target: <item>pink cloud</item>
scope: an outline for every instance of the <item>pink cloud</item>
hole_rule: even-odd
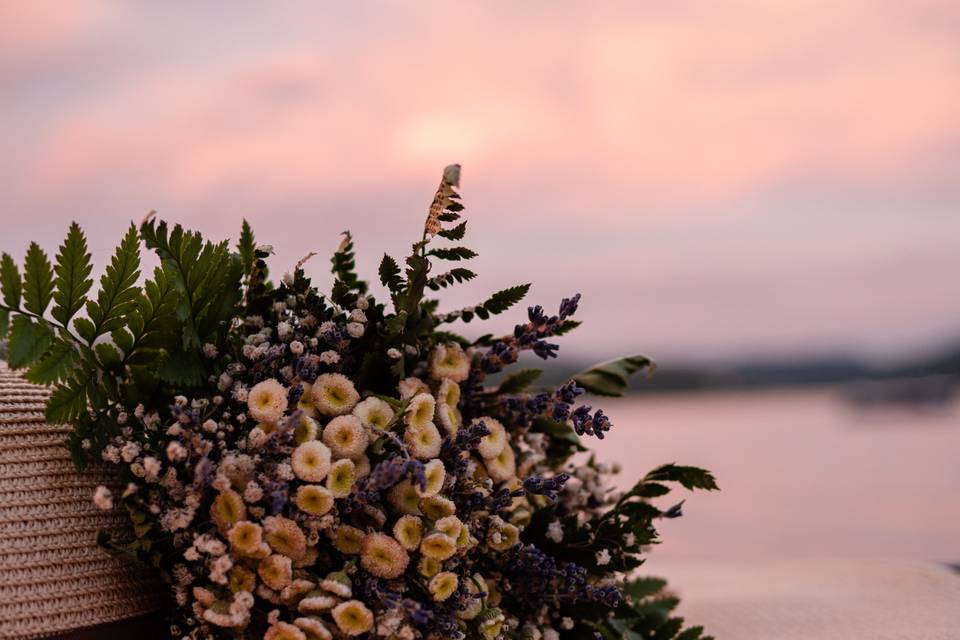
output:
[[[897,12],[854,3],[802,11],[800,5],[745,4],[736,9],[667,12],[653,15],[616,10],[587,14],[569,9],[551,21],[519,20],[514,24],[473,8],[452,8],[454,15],[421,14],[422,24],[409,34],[387,29],[390,12],[366,24],[363,45],[339,41],[278,44],[274,50],[206,65],[203,60],[159,70],[73,108],[66,105],[45,131],[25,169],[33,185],[72,190],[120,175],[136,183],[145,180],[186,200],[229,182],[255,180],[261,191],[352,190],[374,179],[396,184],[455,158],[512,188],[560,180],[581,193],[603,189],[638,192],[649,202],[684,204],[739,198],[793,179],[846,179],[865,182],[911,181],[935,142],[960,136],[960,92],[950,89],[960,68],[953,43],[905,24]],[[449,55],[438,54],[436,43],[451,23],[468,24]],[[63,26],[44,26],[57,35]]]

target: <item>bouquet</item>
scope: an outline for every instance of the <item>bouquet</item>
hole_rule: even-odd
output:
[[[701,638],[700,627],[684,629],[660,580],[633,577],[646,548],[657,541],[656,520],[680,516],[680,504],[662,510],[650,500],[667,495],[673,482],[689,489],[716,489],[710,472],[670,463],[653,470],[626,492],[612,491],[608,477],[619,470],[585,455],[584,439],[604,437],[613,425],[603,411],[581,402],[581,394],[621,395],[630,375],[653,364],[639,355],[599,365],[554,388],[536,387],[540,369],[507,370],[526,350],[547,361],[558,354],[555,339],[575,329],[579,295],[563,300],[554,314],[534,305],[510,333],[469,340],[451,330],[453,324],[499,315],[522,301],[530,285],[511,286],[473,307],[444,312],[433,293],[476,277],[461,265],[441,272],[439,265],[467,261],[477,254],[458,243],[467,231],[458,191],[459,165],[446,168],[420,236],[402,263],[384,254],[378,276],[390,300],[376,300],[356,272],[352,237],[346,232],[331,260],[335,281],[328,297],[311,285],[302,260],[275,283],[268,278],[269,247],[259,245],[245,220],[235,249],[150,216],[138,226],[130,224],[94,294],[86,237],[75,222],[52,262],[35,242],[28,249],[23,272],[7,253],[0,263],[0,336],[8,336],[8,363],[36,383],[52,386],[46,418],[74,426],[69,444],[76,465],[107,464],[115,466],[118,485],[98,488],[92,499],[101,508],[127,511],[136,537],[127,543],[99,535],[99,544],[151,563],[172,589],[170,637],[188,639],[325,640],[350,637],[403,639]],[[160,264],[141,285],[140,260],[142,246],[157,253]]]

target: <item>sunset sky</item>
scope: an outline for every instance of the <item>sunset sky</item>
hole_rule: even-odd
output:
[[[273,266],[278,273],[311,250],[321,254],[307,268],[327,282],[327,258],[344,228],[357,238],[360,265],[371,277],[384,250],[400,256],[418,234],[443,165],[459,161],[478,278],[448,299],[449,308],[478,301],[497,288],[521,281],[535,282],[529,301],[553,308],[563,296],[582,291],[584,327],[565,340],[571,353],[604,357],[635,350],[669,360],[850,354],[888,361],[960,339],[960,3],[928,1],[529,2],[246,3],[0,2],[0,248],[20,258],[32,238],[53,253],[72,218],[84,225],[99,265],[104,263],[127,222],[152,210],[214,236],[235,236],[243,216],[252,222],[260,240],[279,249]],[[508,317],[488,330],[512,326]]]

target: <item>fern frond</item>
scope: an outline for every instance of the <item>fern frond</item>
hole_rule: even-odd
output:
[[[22,280],[16,263],[9,254],[3,253],[0,259],[0,287],[5,305],[14,310],[19,308],[21,300],[22,288]]]
[[[65,327],[83,305],[87,294],[92,286],[90,275],[92,270],[91,257],[84,234],[77,223],[73,222],[70,226],[66,239],[60,247],[55,259],[56,287],[53,297],[55,303],[51,315]]]
[[[11,368],[17,369],[31,366],[41,358],[50,346],[54,337],[53,333],[46,322],[36,321],[25,315],[16,315],[11,324],[7,357],[7,361]]]
[[[239,253],[244,276],[249,277],[254,268],[256,260],[256,246],[255,237],[251,227],[245,218],[242,223],[241,233],[237,245],[237,249]]]
[[[468,260],[478,256],[478,254],[472,250],[465,247],[452,247],[448,248],[436,248],[427,252],[427,256],[432,256],[440,259],[452,261]]]
[[[476,277],[477,274],[470,270],[463,268],[454,268],[454,269],[429,279],[426,286],[435,291],[441,288],[445,288],[455,283],[460,283],[471,280]]]
[[[91,346],[100,335],[111,332],[123,325],[123,319],[134,307],[141,290],[136,285],[140,272],[140,248],[136,227],[131,224],[100,281],[100,290],[96,301],[88,300],[85,308],[90,321],[89,325],[75,321],[75,326]]]
[[[359,278],[355,270],[355,256],[353,251],[354,247],[351,233],[345,230],[342,234],[343,238],[339,246],[331,258],[332,270],[336,280],[331,298],[335,303],[343,306],[348,303],[349,294],[354,293],[360,295],[365,294],[368,288],[367,283]]]
[[[39,316],[43,315],[52,298],[54,284],[53,277],[53,268],[46,254],[36,242],[31,242],[25,258],[23,290],[23,303],[26,310]]]
[[[68,377],[77,359],[77,353],[72,343],[60,338],[54,338],[52,344],[42,357],[27,370],[24,376],[27,380],[36,384],[47,385],[54,384]]]

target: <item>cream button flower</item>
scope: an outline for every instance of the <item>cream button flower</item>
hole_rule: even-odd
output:
[[[456,545],[455,541],[445,534],[437,532],[430,534],[423,538],[420,545],[420,552],[423,556],[437,560],[442,561],[446,560],[453,556],[456,551]]]
[[[350,493],[356,478],[354,462],[348,458],[344,458],[334,462],[326,479],[327,488],[335,498],[346,498]]]
[[[387,494],[388,502],[398,511],[403,514],[420,515],[420,510],[419,505],[420,501],[420,497],[416,487],[412,483],[409,479],[405,479],[390,489]]]
[[[215,499],[210,510],[211,518],[217,526],[223,532],[228,531],[234,524],[246,517],[246,509],[242,497],[235,491],[229,489],[219,493]]]
[[[487,417],[482,417],[474,420],[471,424],[476,424],[482,422],[490,432],[490,433],[482,438],[478,448],[478,451],[483,458],[487,459],[496,457],[507,445],[507,437],[505,429],[499,421],[493,418]]]
[[[311,482],[321,482],[329,472],[331,464],[331,450],[321,442],[313,440],[299,445],[294,451],[291,457],[291,461],[294,473],[299,479]]]
[[[437,381],[447,378],[460,383],[468,378],[470,369],[470,360],[459,344],[453,343],[449,345],[438,345],[432,353],[430,359],[430,376]]]
[[[457,574],[450,572],[441,572],[432,577],[428,585],[428,588],[434,600],[438,602],[444,601],[451,596],[458,587],[459,581]]]
[[[235,523],[228,532],[227,538],[233,551],[240,555],[250,555],[256,553],[260,546],[262,541],[262,529],[258,524],[248,521],[242,520]]]
[[[428,424],[432,424],[435,412],[436,401],[434,397],[428,393],[420,393],[412,398],[407,407],[404,417],[405,424],[409,427],[417,428]]]
[[[435,495],[439,493],[443,487],[446,476],[446,472],[443,462],[439,459],[432,459],[424,465],[424,470],[426,481],[426,488],[420,492],[422,496]]]
[[[359,418],[352,415],[344,415],[333,418],[323,430],[322,439],[337,458],[356,458],[363,454],[368,445],[368,435]]]
[[[511,446],[505,446],[501,452],[495,458],[485,459],[485,464],[487,472],[492,480],[496,482],[502,482],[510,480],[515,476],[516,467],[515,455]]]
[[[427,518],[435,521],[455,513],[456,509],[455,503],[449,499],[439,495],[431,495],[422,498],[419,503],[420,509]]]
[[[260,562],[257,569],[261,578],[266,585],[275,590],[281,590],[290,583],[292,575],[292,566],[291,559],[286,556],[278,554],[273,554]]]
[[[326,373],[319,375],[311,388],[311,395],[314,405],[321,414],[329,416],[338,416],[350,413],[359,400],[359,395],[350,379],[339,373]]]
[[[376,397],[371,396],[365,399],[355,406],[352,413],[359,419],[364,426],[382,431],[393,419],[395,414],[391,406],[386,402]]]
[[[281,418],[287,407],[287,391],[281,383],[274,379],[267,379],[255,385],[248,393],[247,402],[251,418],[258,422],[274,423]]]
[[[308,640],[332,640],[333,636],[321,620],[311,617],[299,617],[294,620],[294,624],[306,634]]]
[[[305,634],[297,627],[291,624],[284,622],[277,622],[269,628],[264,636],[264,640],[307,640]]]
[[[318,516],[324,515],[330,511],[334,504],[334,497],[330,490],[325,487],[318,485],[303,485],[298,488],[295,499],[295,503],[300,510],[311,515]]]
[[[412,515],[403,515],[395,524],[393,530],[394,537],[403,547],[409,551],[413,551],[417,549],[421,541],[423,530],[423,523],[419,517]]]
[[[336,549],[342,553],[349,555],[355,555],[360,553],[361,547],[366,534],[361,530],[355,527],[341,524],[332,534],[333,544]]]
[[[366,536],[361,546],[360,562],[364,569],[375,576],[386,579],[393,579],[399,577],[406,569],[409,562],[409,556],[401,544],[389,535],[382,533],[372,533]]]
[[[302,559],[307,551],[306,536],[294,520],[280,516],[271,516],[264,520],[265,539],[270,548],[275,552],[289,557],[294,560]]]
[[[302,415],[294,431],[293,437],[295,444],[302,444],[307,441],[316,440],[319,432],[319,427],[315,419],[305,415]]]
[[[350,600],[336,606],[333,610],[332,615],[340,631],[349,636],[355,636],[366,633],[372,629],[374,620],[372,612],[362,603],[356,600]]]
[[[442,446],[442,437],[436,426],[432,422],[428,422],[419,426],[408,426],[404,433],[404,441],[408,445],[410,453],[415,457],[422,459],[429,459],[436,458],[440,453]]]

